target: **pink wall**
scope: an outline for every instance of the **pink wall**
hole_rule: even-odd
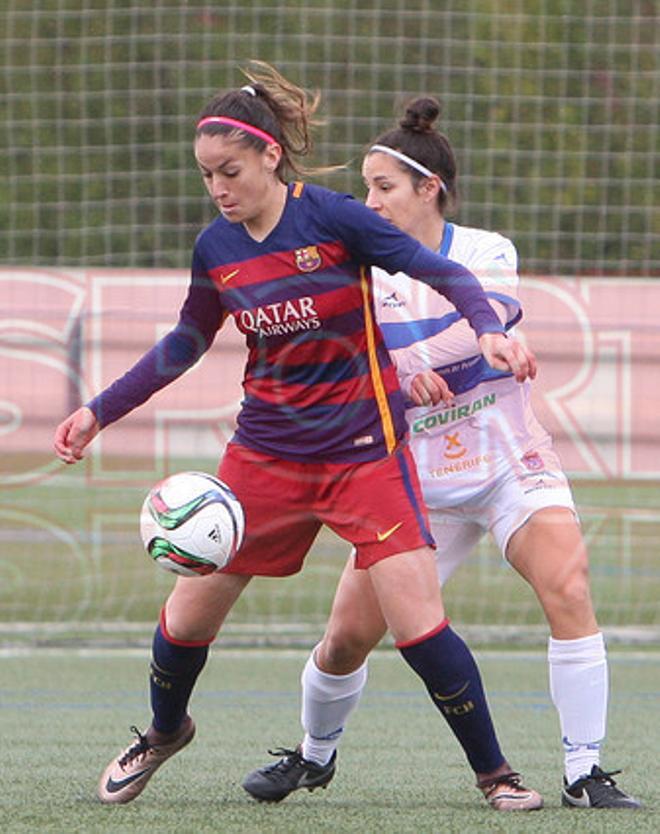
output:
[[[4,269],[0,271],[0,482],[17,485],[49,477],[62,468],[51,453],[52,430],[77,401],[84,401],[127,369],[174,322],[187,285],[188,275],[182,271]],[[534,387],[538,414],[554,436],[565,466],[571,474],[594,478],[660,478],[660,432],[658,425],[660,374],[660,328],[655,320],[660,307],[660,281],[637,279],[529,279],[522,280],[525,320],[520,330],[539,357],[540,373]],[[240,383],[245,357],[242,338],[229,323],[218,336],[215,346],[197,367],[95,441],[94,452],[85,465],[88,478],[100,481],[128,478],[149,481],[176,466],[177,455],[217,456],[232,429],[232,418],[241,395]],[[126,457],[136,459],[135,472]]]
[[[596,478],[660,478],[660,328],[657,317],[660,306],[660,281],[630,278],[610,279],[586,278],[572,279],[523,279],[521,294],[525,315],[521,330],[539,357],[540,373],[534,385],[536,410],[541,420],[554,437],[565,467],[573,473]]]

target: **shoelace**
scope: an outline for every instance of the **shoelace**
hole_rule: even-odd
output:
[[[135,759],[146,754],[150,748],[150,745],[146,737],[135,726],[131,726],[130,729],[137,737],[137,741],[130,747],[118,761],[119,766],[123,768]]]
[[[600,782],[609,786],[614,787],[616,786],[616,782],[612,777],[622,772],[621,769],[607,772],[599,769],[597,771],[579,779],[570,787],[575,788],[582,788],[590,781]]]
[[[510,772],[496,777],[491,778],[479,781],[476,786],[483,791],[486,798],[489,798],[496,789],[501,785],[508,785],[515,788],[519,788],[522,776],[517,772]]]
[[[295,765],[302,757],[299,750],[295,749],[279,748],[268,750],[269,755],[278,757],[279,761],[268,767],[267,770],[271,772],[285,772]]]

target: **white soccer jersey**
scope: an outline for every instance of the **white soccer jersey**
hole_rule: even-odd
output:
[[[531,490],[566,484],[549,437],[532,412],[529,383],[518,384],[510,374],[491,369],[481,355],[476,337],[469,324],[442,295],[401,273],[391,276],[379,269],[373,269],[376,315],[395,362],[404,393],[409,394],[411,381],[418,372],[431,367],[444,377],[455,395],[455,405],[415,407],[410,401],[407,416],[410,427],[411,447],[416,460],[426,502],[430,509],[456,506],[485,491],[503,475],[515,472]],[[517,293],[517,254],[512,242],[498,234],[447,223],[439,253],[468,267],[479,279],[506,326],[511,328],[521,316]]]

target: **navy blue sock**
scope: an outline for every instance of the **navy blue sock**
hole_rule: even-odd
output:
[[[153,713],[153,727],[160,732],[167,733],[176,732],[187,714],[188,702],[198,676],[202,670],[207,659],[209,648],[208,644],[185,644],[171,641],[162,622],[156,629],[153,640],[150,679],[151,704]]]
[[[449,626],[447,619],[435,631],[415,642],[396,644],[405,660],[424,682],[433,702],[445,718],[462,747],[475,773],[485,774],[493,772],[503,764],[505,760],[498,743],[483,688],[479,671],[472,654],[466,644]]]

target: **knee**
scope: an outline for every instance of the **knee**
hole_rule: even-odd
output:
[[[547,583],[544,594],[548,603],[564,610],[581,611],[592,607],[589,582],[588,561],[585,552],[577,555],[555,572],[551,581]]]
[[[190,645],[196,644],[199,645],[203,644],[210,645],[215,639],[217,633],[217,629],[205,622],[197,623],[177,619],[176,615],[172,617],[164,607],[160,613],[159,624],[162,634],[171,642]]]
[[[317,666],[323,671],[332,674],[340,675],[349,674],[357,669],[363,664],[372,648],[378,643],[379,639],[369,635],[351,632],[340,627],[329,629],[325,634],[316,651],[315,657]]]

